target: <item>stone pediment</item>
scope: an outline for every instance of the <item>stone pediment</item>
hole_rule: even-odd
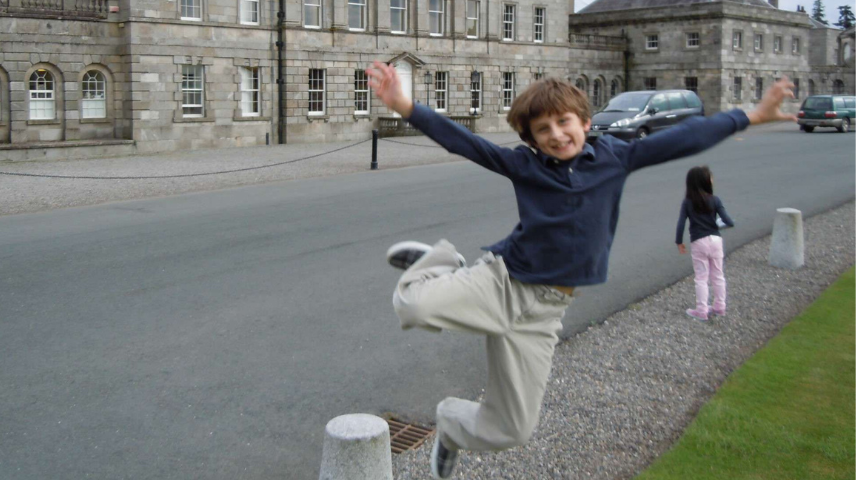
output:
[[[398,63],[402,61],[406,61],[417,67],[420,67],[426,64],[426,62],[415,55],[409,52],[405,52],[398,55],[389,60],[387,63],[391,65]]]

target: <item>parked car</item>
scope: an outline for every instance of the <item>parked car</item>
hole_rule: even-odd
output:
[[[840,133],[849,132],[856,115],[856,97],[840,95],[813,95],[805,99],[797,116],[800,129],[808,133],[813,132],[816,127],[835,127]]]
[[[691,116],[704,115],[704,108],[702,102],[694,92],[687,90],[663,90],[661,91],[633,91],[620,94],[612,98],[605,107],[592,116],[592,126],[588,136],[593,137],[607,134],[627,140],[635,138],[643,138],[652,133],[670,127]]]

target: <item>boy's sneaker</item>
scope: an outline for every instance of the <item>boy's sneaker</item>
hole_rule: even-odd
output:
[[[701,321],[706,321],[708,320],[708,316],[706,313],[702,313],[695,309],[687,309],[686,314],[691,317]]]
[[[426,253],[433,248],[429,245],[414,241],[404,241],[392,245],[388,250],[386,255],[388,263],[394,267],[404,270],[406,270],[417,261]],[[460,268],[466,266],[465,258],[461,254],[457,254],[459,264]]]
[[[721,316],[726,316],[726,312],[724,309],[722,310],[713,309],[712,311],[713,315],[723,317]]]
[[[432,449],[431,458],[431,468],[432,474],[435,479],[445,479],[450,477],[456,465],[458,456],[458,451],[447,448],[442,442],[438,431],[435,442]]]

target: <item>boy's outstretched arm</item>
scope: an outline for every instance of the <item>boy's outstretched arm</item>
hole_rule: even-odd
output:
[[[501,147],[474,134],[462,126],[434,112],[428,107],[417,105],[403,94],[400,81],[394,67],[375,60],[372,67],[366,70],[369,80],[369,85],[382,102],[451,153],[460,155],[490,170],[510,178],[520,167],[521,162],[515,161],[517,154],[514,150]]]
[[[695,154],[712,147],[732,134],[744,129],[749,125],[780,121],[796,121],[796,116],[783,113],[780,107],[785,98],[794,98],[793,90],[794,85],[787,77],[783,77],[768,89],[755,109],[747,113],[737,109],[727,112],[718,113],[710,117],[693,117],[684,121],[673,127],[640,140],[626,144],[626,150],[619,154],[630,171]]]

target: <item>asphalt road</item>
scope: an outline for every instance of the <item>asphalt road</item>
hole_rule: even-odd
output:
[[[397,272],[384,264],[384,251],[394,241],[450,239],[471,260],[479,255],[479,247],[504,237],[517,221],[511,183],[472,164],[463,162],[272,184],[166,198],[115,203],[0,219],[0,479],[317,479],[325,422],[342,413],[392,413],[430,421],[436,402],[448,395],[477,397],[485,370],[481,338],[400,330],[390,303]],[[770,232],[776,207],[796,207],[808,216],[854,198],[854,135],[821,132],[809,135],[780,131],[740,134],[705,154],[637,172],[627,182],[607,285],[581,289],[565,320],[567,336],[692,272],[689,257],[678,255],[673,236],[687,168],[709,164],[715,175],[715,190],[738,225],[724,234],[728,250]]]

